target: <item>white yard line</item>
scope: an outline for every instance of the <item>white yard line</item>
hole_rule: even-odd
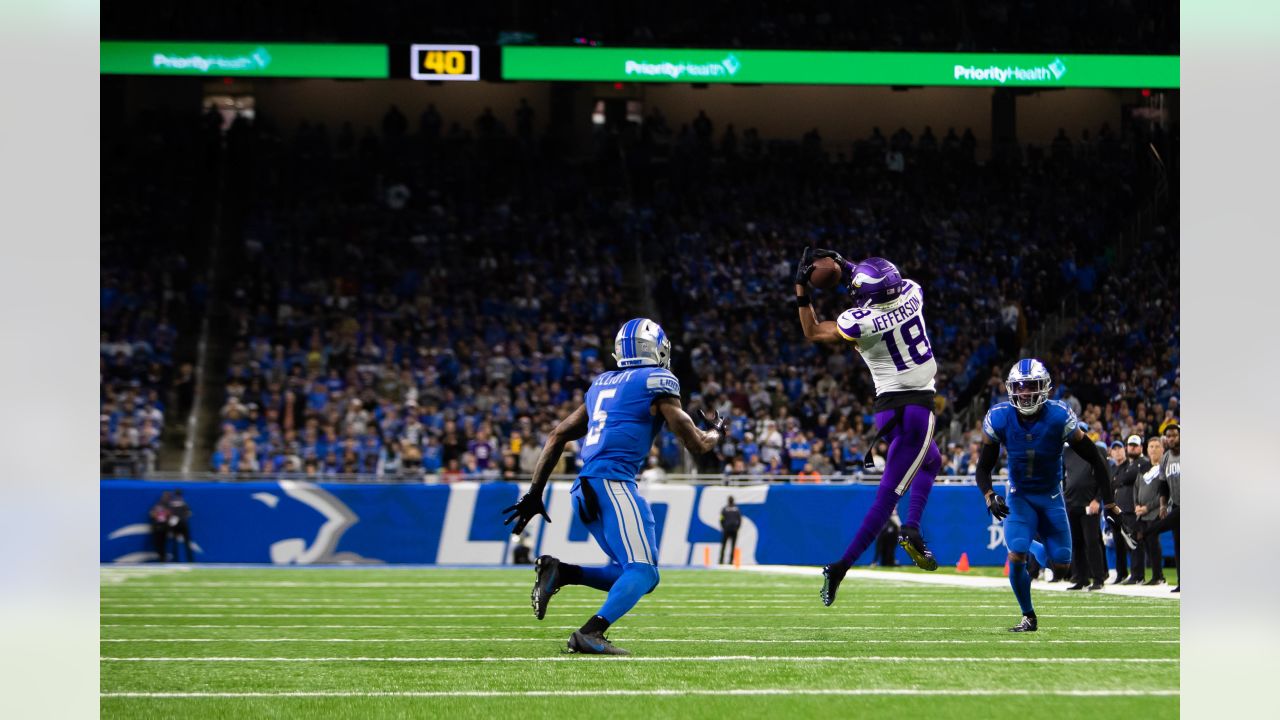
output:
[[[212,610],[447,610],[462,604],[473,610],[512,610],[512,602],[496,605],[474,605],[460,601],[443,603],[395,603],[283,602],[259,602],[248,600],[241,602],[199,602],[201,609]],[[722,610],[731,611],[754,610],[814,610],[818,602],[816,597],[813,602],[774,603],[768,606],[756,603],[704,602],[699,603],[645,602],[642,612],[646,610],[656,612],[671,610]],[[892,605],[881,605],[851,601],[859,610],[886,610],[885,615],[897,615],[903,607],[924,607],[928,609],[944,609],[948,607],[975,610],[1008,610],[1015,604],[1011,602],[992,603],[960,602],[950,604],[905,602]],[[1063,605],[1051,604],[1054,610],[1089,610],[1096,616],[1124,618],[1129,615],[1116,615],[1110,610],[1152,610],[1147,607],[1140,609],[1074,603]],[[141,610],[150,607],[174,607],[174,602],[120,602],[102,601],[101,606],[113,610]],[[569,609],[586,610],[601,606],[599,600],[559,601],[555,606]],[[1178,618],[1178,611],[1162,613],[1161,618]],[[1163,611],[1170,607],[1160,606]]]
[[[732,689],[655,688],[651,689],[549,690],[511,691],[477,690],[443,691],[287,691],[265,692],[102,692],[100,698],[196,699],[201,698],[428,698],[552,697],[737,696],[968,696],[994,697],[1021,696],[1099,697],[1175,697],[1181,695],[1178,689],[1050,689],[1000,688],[978,689],[902,688],[754,688]]]
[[[983,645],[995,643],[1113,644],[1117,643],[1132,644],[1133,639],[1052,639],[1020,640],[966,639],[831,639],[794,639],[692,638],[653,638],[629,637],[614,639],[619,643],[687,643],[710,644],[835,644],[839,643],[858,644],[890,643],[895,644],[968,644]],[[545,643],[555,641],[544,637],[503,637],[476,636],[472,637],[374,638],[181,638],[102,638],[103,643],[355,643],[422,643],[445,642],[532,642]],[[1178,644],[1179,640],[1160,640],[1144,639],[1142,644]]]
[[[266,618],[270,617],[309,618],[363,617],[374,618],[525,618],[529,616],[529,611],[504,613],[280,613],[154,613],[102,612],[99,617],[207,618],[239,617]],[[887,617],[885,613],[867,613],[834,611],[790,612],[790,616],[853,617],[878,617],[882,618],[921,617],[957,617],[998,618],[1009,614],[1008,606],[1001,605],[991,607],[1004,609],[1004,613],[918,613],[892,612]],[[1152,614],[1095,612],[1073,613],[1050,612],[1038,613],[1041,618],[1085,618],[1100,619],[1129,618],[1167,619],[1174,617],[1166,613]],[[642,609],[627,615],[633,618],[655,618],[686,617],[709,618],[723,617],[723,611],[693,612],[647,612]]]
[[[634,656],[596,656],[600,659],[615,662],[667,662],[686,663],[711,662],[850,663],[903,663],[936,662],[1067,664],[1113,663],[1136,664],[1175,664],[1180,661],[1175,658],[1075,658],[1049,657],[945,657],[861,656],[780,656],[715,655],[711,656],[682,656],[660,657]],[[465,657],[445,656],[423,657],[384,657],[366,656],[344,657],[276,657],[211,656],[205,657],[99,657],[102,662],[148,662],[167,663],[190,662],[249,663],[381,662],[404,663],[514,663],[581,662],[584,657],[573,653],[553,656],[531,657]]]
[[[102,623],[101,627],[126,628],[163,628],[171,630],[205,629],[409,629],[418,631],[447,629],[452,630],[460,629],[487,632],[492,630],[491,626],[474,624],[433,624],[427,627],[410,624],[243,624],[236,623],[216,624],[113,623]],[[709,626],[685,629],[692,632],[744,631],[757,630],[859,631],[900,632],[968,631],[975,630],[974,626],[936,626],[918,627],[825,625],[819,626],[784,626],[770,625],[748,626],[739,625],[725,626]],[[1108,634],[1118,633],[1158,631],[1177,632],[1178,628],[1165,625],[1152,625],[1099,628],[1098,625],[1053,625],[1052,630],[1095,632],[1103,628]],[[538,624],[539,629],[578,629],[579,625],[558,625]],[[670,629],[638,626],[628,628],[632,632],[655,630],[666,631]]]
[[[374,588],[465,588],[488,587],[528,587],[531,583],[525,580],[513,581],[289,581],[282,580],[270,581],[236,580],[215,581],[185,578],[178,584],[150,585],[158,589],[178,589],[207,587],[268,588],[340,588],[345,589]],[[709,583],[688,583],[676,581],[664,581],[662,586],[672,588],[739,589],[760,588],[776,588],[793,589],[799,587],[795,582],[763,582],[753,577],[749,580],[744,576],[741,583],[730,579]],[[195,569],[190,567],[158,568],[148,572],[141,568],[134,570],[120,568],[128,575],[141,578],[150,575],[162,575],[175,572],[185,572]],[[289,569],[263,565],[259,570],[265,572]],[[418,571],[437,572],[441,570],[418,567]],[[103,575],[110,571],[103,569]]]
[[[142,566],[140,567],[103,567],[100,571],[100,578],[103,583],[110,584],[120,584],[130,580],[136,580],[157,576],[188,572],[192,568],[175,566]]]
[[[846,575],[846,581],[851,578],[884,582],[910,583],[991,589],[1008,588],[1008,578],[928,573],[921,571],[881,571],[850,569]],[[1169,585],[1145,586],[1123,586],[1108,585],[1100,593],[1110,595],[1155,598],[1170,600],[1180,600],[1180,593],[1171,593]],[[803,576],[821,579],[821,569],[807,566],[765,565],[742,566],[743,571],[780,575]],[[1034,591],[1067,592],[1067,582],[1053,583],[1037,581],[1033,584]],[[737,571],[733,568],[712,568],[717,570]]]

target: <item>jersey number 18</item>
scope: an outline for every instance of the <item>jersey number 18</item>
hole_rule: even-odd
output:
[[[884,333],[882,337],[886,347],[898,371],[907,371],[910,367],[903,357],[894,336],[895,331],[900,334],[902,342],[907,348],[909,356],[915,366],[921,365],[932,358],[932,350],[924,329],[920,314],[916,315],[900,326]]]

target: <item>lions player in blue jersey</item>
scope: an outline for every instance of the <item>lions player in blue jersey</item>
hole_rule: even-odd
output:
[[[618,655],[630,654],[610,643],[602,634],[658,585],[656,528],[650,505],[636,490],[635,478],[664,422],[691,451],[700,454],[712,449],[723,435],[723,421],[713,415],[702,419],[712,426],[709,431],[699,430],[681,407],[679,381],[670,371],[670,343],[660,325],[642,317],[627,322],[616,335],[614,357],[620,369],[601,374],[593,382],[582,404],[560,423],[549,436],[536,464],[530,491],[503,513],[512,513],[505,522],[515,522],[513,533],[519,535],[530,520],[539,514],[550,523],[542,500],[545,484],[567,441],[580,438],[583,467],[571,490],[576,511],[611,562],[603,567],[584,567],[562,562],[552,556],[540,556],[535,563],[536,579],[531,598],[536,618],[544,618],[550,597],[565,585],[585,585],[609,593],[601,609],[568,639],[568,649],[580,653]]]
[[[1011,370],[1006,381],[1009,401],[992,406],[983,422],[984,442],[975,478],[986,499],[987,509],[998,520],[1003,520],[1010,571],[1009,580],[1023,615],[1021,622],[1008,630],[1015,632],[1037,631],[1037,619],[1031,600],[1030,579],[1025,561],[1035,534],[1042,536],[1048,561],[1060,578],[1066,576],[1072,557],[1071,534],[1062,490],[1064,442],[1090,464],[1111,522],[1120,515],[1114,501],[1108,469],[1096,446],[1080,429],[1074,412],[1063,402],[1048,399],[1051,388],[1051,376],[1040,360],[1022,359]],[[991,477],[1002,444],[1008,449],[1008,502],[993,490]]]

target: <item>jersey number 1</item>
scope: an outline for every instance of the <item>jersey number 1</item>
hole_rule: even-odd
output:
[[[901,334],[903,342],[907,347],[911,359],[917,367],[933,357],[931,347],[924,330],[923,324],[920,316],[916,315],[899,327],[884,333],[882,337],[898,371],[902,372],[908,370],[909,366],[904,360],[894,337],[895,330]]]
[[[604,401],[615,396],[618,391],[617,387],[605,390],[601,390],[596,397],[596,403],[589,422],[588,431],[584,440],[584,447],[592,445],[600,441],[608,413],[602,408]]]

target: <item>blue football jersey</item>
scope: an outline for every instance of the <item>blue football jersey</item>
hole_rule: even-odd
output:
[[[584,397],[589,419],[587,432],[581,443],[582,470],[579,477],[621,480],[634,480],[642,468],[655,438],[664,423],[662,414],[651,414],[650,409],[655,400],[663,396],[680,397],[679,381],[669,370],[654,366],[603,372],[594,381]]]
[[[1060,489],[1063,476],[1063,441],[1077,429],[1078,421],[1070,407],[1059,401],[1051,400],[1046,402],[1040,412],[1031,418],[1024,417],[1008,402],[997,404],[990,409],[984,418],[983,431],[988,438],[1005,446],[1007,450],[1010,489],[1030,493],[1052,493]]]

